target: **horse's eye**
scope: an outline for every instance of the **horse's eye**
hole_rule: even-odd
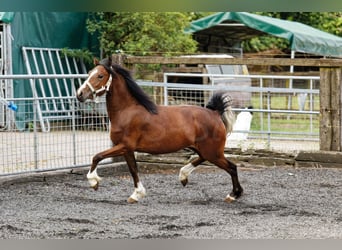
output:
[[[103,79],[104,76],[102,75],[98,75],[98,77],[100,80]]]

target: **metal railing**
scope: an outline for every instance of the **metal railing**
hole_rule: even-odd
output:
[[[81,105],[75,98],[75,92],[72,96],[45,97],[38,97],[12,98],[7,100],[16,104],[18,108],[17,113],[6,108],[6,115],[12,116],[16,125],[23,124],[22,126],[11,126],[0,131],[0,151],[2,155],[0,162],[0,175],[9,175],[30,172],[35,172],[78,167],[89,165],[93,155],[111,146],[108,134],[108,120],[105,114],[105,109],[98,115],[98,108],[106,105],[99,106],[102,102],[95,104],[88,102]],[[84,78],[88,75],[81,74],[77,75],[59,75],[0,75],[0,79],[53,79],[68,78],[72,84],[74,79]],[[58,101],[65,101],[69,103],[67,120],[64,114],[66,106],[59,112],[56,110],[53,120],[51,115],[45,118],[43,112],[38,112],[38,107],[42,101],[48,105],[52,105]],[[42,114],[42,119],[50,125],[42,127],[40,114]]]
[[[175,73],[164,73],[164,84],[168,85],[164,87],[164,105],[168,105],[170,98],[165,98],[170,90],[189,91],[198,91],[207,92],[209,97],[213,91],[223,90],[228,92],[245,93],[251,93],[251,101],[250,105],[254,107],[248,109],[248,112],[253,112],[253,123],[250,130],[237,130],[234,132],[244,133],[248,133],[250,138],[257,138],[266,139],[266,144],[268,148],[271,144],[271,140],[286,140],[291,141],[295,140],[308,141],[308,140],[318,142],[319,138],[319,93],[318,84],[320,79],[319,76],[293,76],[249,75],[233,75],[211,74]],[[195,84],[190,84],[168,83],[168,78],[171,77],[207,77],[213,79],[219,79],[221,83],[223,79],[227,79],[228,84],[224,85],[216,85],[214,80],[207,85]],[[253,81],[253,87],[247,87],[235,86],[229,83],[231,79],[244,79],[247,77]],[[281,86],[266,87],[264,83],[268,80],[276,80],[284,82],[282,83],[290,82],[289,87]],[[307,82],[307,88],[293,88],[294,81],[303,81]],[[232,109],[237,113],[246,111],[246,108],[236,107]],[[305,128],[294,129],[286,127],[302,127],[297,124],[303,121],[305,121]],[[292,105],[295,101],[294,96],[297,96],[298,104]],[[318,149],[317,142],[314,148]],[[275,128],[278,123],[280,127]],[[204,106],[204,103],[199,104]]]
[[[14,102],[18,107],[18,112],[24,112],[24,121],[19,120],[17,116],[14,122],[25,122],[24,129],[15,128],[7,129],[0,131],[0,151],[2,155],[0,162],[0,175],[10,175],[29,172],[46,171],[60,169],[74,168],[89,165],[93,156],[97,153],[111,146],[108,133],[108,120],[106,113],[104,99],[100,99],[100,103],[87,102],[81,105],[75,98],[74,93],[70,96],[58,97],[31,97],[6,99]],[[269,148],[272,143],[277,140],[287,141],[292,150],[302,149],[303,145],[293,148],[297,144],[293,141],[302,142],[309,139],[314,142],[318,142],[318,111],[319,91],[315,89],[295,89],[267,87],[255,87],[241,88],[230,86],[200,85],[162,82],[150,82],[138,81],[139,85],[143,87],[155,100],[158,104],[167,105],[192,104],[204,106],[211,94],[215,91],[223,89],[227,91],[250,91],[254,108],[247,110],[254,113],[250,130],[237,130],[233,132],[248,134],[246,141],[230,142],[229,147],[243,147],[245,142],[249,142],[258,148]],[[68,110],[70,114],[70,120],[57,113],[55,119],[49,121],[49,132],[44,132],[40,124],[37,109],[38,102],[46,102],[49,106],[56,98],[66,100],[70,103]],[[0,75],[0,79],[53,79],[68,78],[72,84],[73,79],[87,78],[86,74],[64,75]],[[304,109],[300,110],[297,105],[291,109],[287,109],[287,99],[289,95],[296,93],[307,94],[308,98]],[[299,131],[297,122],[305,120],[306,128]],[[291,130],[287,131],[283,125],[278,125],[280,120],[282,124],[290,124],[290,127],[296,127],[295,131]],[[298,77],[310,81],[318,81],[318,77]],[[254,79],[261,79],[270,78],[270,76],[249,76]],[[282,108],[277,108],[277,101],[286,102]],[[242,108],[234,108],[236,113],[247,112]],[[19,115],[10,110],[6,110],[14,117]],[[274,145],[271,149],[277,148]]]

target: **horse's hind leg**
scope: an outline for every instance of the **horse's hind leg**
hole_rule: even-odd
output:
[[[136,162],[135,155],[134,157],[134,152],[129,152],[124,155],[124,156],[128,166],[134,182],[134,186],[135,188],[133,194],[128,198],[127,202],[131,203],[135,203],[139,201],[138,200],[142,198],[146,195],[146,191],[139,179],[138,174],[138,168]]]
[[[205,161],[202,157],[199,157],[193,160],[189,163],[180,169],[179,175],[179,179],[183,186],[186,186],[188,182],[188,177],[191,173],[197,166]]]
[[[227,202],[231,202],[235,200],[240,197],[243,193],[243,189],[240,184],[238,178],[237,166],[232,162],[228,160],[223,156],[222,157],[214,160],[210,160],[212,163],[229,173],[232,179],[233,189],[231,193],[226,196],[225,201]]]

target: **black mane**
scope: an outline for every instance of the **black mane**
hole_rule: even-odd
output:
[[[113,63],[112,63],[110,59],[105,59],[101,60],[100,65],[104,66],[108,72],[110,72],[115,78],[115,73],[120,74],[125,80],[126,85],[128,89],[131,94],[137,101],[140,104],[146,108],[146,110],[153,114],[157,114],[158,113],[157,108],[157,106],[151,99],[134,80],[129,71],[117,64]]]

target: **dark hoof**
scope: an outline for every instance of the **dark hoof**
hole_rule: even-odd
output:
[[[98,182],[96,185],[92,187],[95,191],[97,191],[99,186]]]
[[[185,187],[187,185],[188,181],[188,179],[185,179],[181,181],[182,185]]]

